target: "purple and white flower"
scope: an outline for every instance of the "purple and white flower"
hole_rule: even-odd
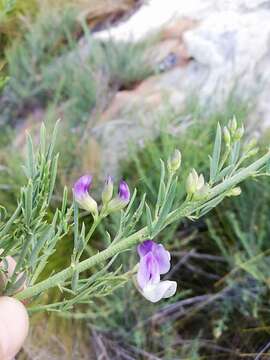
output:
[[[130,200],[130,191],[127,183],[123,180],[121,180],[119,184],[118,191],[118,195],[109,202],[108,205],[107,211],[110,213],[111,212],[119,211],[123,209],[123,208],[127,206]]]
[[[160,275],[166,274],[170,268],[170,262],[171,258],[170,253],[166,250],[162,244],[158,244],[151,240],[145,240],[142,244],[138,245],[137,250],[140,257],[139,267],[137,275],[137,281],[139,290],[146,299],[152,302],[157,302],[163,298],[167,298],[172,296],[175,294],[177,287],[177,283],[174,281],[168,281],[170,280],[162,281],[160,279]]]
[[[85,210],[90,212],[94,217],[96,217],[98,213],[98,209],[96,201],[90,196],[89,191],[92,181],[92,176],[90,175],[85,175],[81,177],[75,182],[75,183],[73,187],[73,193],[75,201],[76,201],[81,208]]]

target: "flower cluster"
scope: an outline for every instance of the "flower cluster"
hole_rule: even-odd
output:
[[[119,211],[125,207],[129,203],[130,197],[130,193],[128,185],[125,181],[121,180],[119,184],[117,196],[113,198],[113,183],[112,179],[109,175],[105,181],[105,185],[102,194],[103,209],[106,214],[113,213],[111,212]],[[92,175],[84,175],[75,182],[73,189],[73,194],[75,200],[81,208],[91,213],[94,218],[97,218],[99,213],[97,203],[89,193],[91,187],[92,181]]]
[[[171,261],[170,253],[166,250],[162,244],[158,244],[151,240],[145,240],[142,244],[138,245],[137,250],[140,258],[139,267],[137,275],[137,281],[139,290],[146,299],[152,302],[157,302],[163,298],[167,298],[172,296],[175,294],[177,287],[177,283],[174,281],[168,281],[170,280],[162,281],[160,279],[160,275],[166,274],[170,269],[170,259]]]

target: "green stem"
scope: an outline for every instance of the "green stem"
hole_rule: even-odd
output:
[[[80,259],[88,244],[88,243],[92,236],[95,230],[101,221],[102,218],[101,217],[97,217],[99,218],[95,219],[88,233],[85,238],[85,243],[83,248],[76,256],[76,263],[78,263]]]
[[[73,275],[74,271],[82,272],[94,266],[103,262],[117,254],[132,247],[143,240],[147,239],[148,235],[147,227],[144,228],[135,233],[127,238],[120,241],[110,246],[106,249],[88,259],[85,260],[79,263],[74,267],[71,266],[43,281],[24,290],[16,295],[16,298],[20,300],[27,299],[39,294],[48,289],[62,284]],[[212,188],[209,193],[208,199],[203,201],[205,202],[210,200],[235,186],[246,178],[252,175],[264,165],[270,158],[270,150],[265,155],[249,166],[228,179]],[[166,221],[167,225],[184,217],[191,215],[202,203],[202,201],[194,203],[186,202],[179,208],[168,214]]]
[[[225,164],[227,160],[231,150],[231,149],[232,148],[227,146],[223,157],[219,166],[218,172],[220,172],[223,168],[223,167]]]

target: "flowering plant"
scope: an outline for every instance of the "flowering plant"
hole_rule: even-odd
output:
[[[1,206],[0,243],[0,295],[12,295],[18,299],[38,302],[44,292],[52,288],[57,288],[64,294],[60,302],[29,306],[30,311],[46,310],[51,311],[69,311],[77,304],[89,303],[90,299],[105,296],[129,280],[133,280],[140,293],[149,301],[155,302],[173,295],[177,289],[176,281],[161,280],[161,276],[170,270],[170,254],[163,245],[155,242],[157,235],[170,224],[183,218],[195,220],[207,213],[226,197],[239,195],[241,191],[238,184],[247,178],[269,173],[270,150],[244,167],[243,162],[257,154],[258,149],[254,141],[242,142],[244,130],[233,118],[223,130],[218,123],[212,156],[210,158],[210,173],[208,178],[192,169],[184,184],[187,195],[182,204],[175,206],[176,188],[178,181],[178,174],[181,169],[181,154],[179,150],[175,151],[166,163],[161,161],[160,183],[154,210],[152,212],[146,202],[146,194],[140,200],[139,205],[135,207],[136,189],[131,192],[127,183],[123,179],[118,186],[118,192],[114,195],[114,184],[111,177],[107,178],[102,192],[100,204],[92,197],[90,189],[93,178],[89,175],[84,175],[77,180],[73,187],[73,200],[69,205],[68,198],[68,189],[64,188],[61,206],[56,210],[52,219],[47,215],[53,193],[57,174],[58,154],[54,154],[54,146],[57,135],[58,123],[52,135],[52,141],[47,145],[45,126],[41,127],[39,148],[35,153],[31,137],[28,135],[26,164],[24,170],[28,181],[21,190],[17,208],[13,214],[7,216],[7,211]],[[74,244],[69,266],[45,278],[40,277],[60,240],[73,233]],[[89,242],[99,224],[113,213],[119,213],[119,226],[114,234],[107,233],[107,247],[101,251],[86,257]],[[112,266],[119,254],[128,251],[134,251],[137,245],[138,264],[126,273],[122,273],[122,267],[112,270]],[[139,228],[138,224],[144,213],[147,220],[144,226]],[[89,275],[87,270],[95,268],[102,264],[102,269]],[[89,227],[84,222],[85,217],[91,217],[91,223]]]

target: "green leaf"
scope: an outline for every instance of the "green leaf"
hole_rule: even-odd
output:
[[[238,140],[234,145],[232,150],[231,157],[231,164],[234,165],[235,165],[239,158],[241,144]]]
[[[60,125],[60,119],[58,119],[55,125],[51,139],[51,140],[47,154],[47,160],[50,160],[53,154],[54,148],[55,146],[58,133],[59,123]]]
[[[49,187],[48,204],[49,204],[54,190],[57,173],[58,166],[58,162],[59,154],[57,154],[53,159],[51,166],[50,182]]]
[[[25,271],[23,274],[18,277],[16,281],[8,286],[6,292],[5,290],[5,295],[9,296],[17,292],[22,286],[25,282],[27,278],[27,275]]]
[[[150,208],[147,203],[145,203],[146,211],[146,215],[147,225],[150,239],[151,237],[152,239],[153,225],[153,224],[151,212]]]
[[[29,181],[29,183],[27,187],[24,192],[25,196],[25,206],[24,210],[25,218],[28,227],[31,221],[33,206],[33,186],[32,181]]]
[[[27,171],[28,177],[34,179],[36,172],[36,166],[34,152],[32,139],[30,135],[31,134],[27,134],[27,159],[26,163],[27,167]]]
[[[216,178],[216,181],[220,181],[221,180],[225,177],[232,171],[234,166],[232,165],[228,165],[230,166],[225,167],[218,175]]]
[[[74,233],[74,251],[77,252],[78,245],[79,239],[79,229],[78,206],[76,202],[74,201],[73,200],[74,217],[74,225],[73,229]]]
[[[165,177],[165,165],[163,161],[161,160],[160,159],[161,167],[160,165],[161,169],[159,188],[156,204],[155,213],[155,217],[159,216],[158,215],[159,210],[165,197],[165,185],[164,181]]]
[[[6,219],[7,215],[7,211],[4,206],[1,206],[0,204],[0,221],[2,222]]]
[[[41,156],[42,154],[45,158],[46,150],[46,128],[44,124],[44,123],[41,124],[40,133],[40,150]]]
[[[266,174],[270,174],[270,160],[268,160],[265,166],[265,170]]]
[[[214,146],[212,155],[210,163],[210,182],[213,183],[217,174],[220,157],[221,151],[221,144],[222,136],[220,124],[218,122],[217,128]]]

